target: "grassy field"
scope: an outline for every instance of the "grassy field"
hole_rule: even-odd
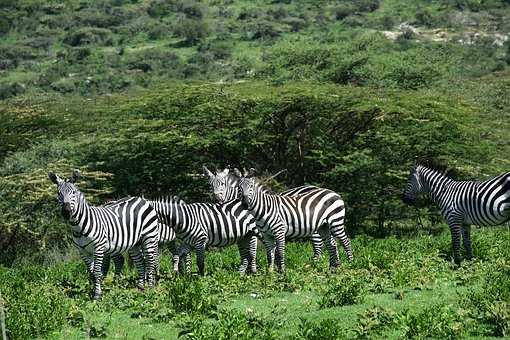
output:
[[[115,284],[111,275],[105,281],[104,297],[98,302],[91,301],[84,266],[78,261],[74,260],[48,267],[30,266],[0,270],[0,288],[7,305],[7,326],[14,338],[41,336],[53,339],[100,337],[124,339],[157,339],[182,337],[187,339],[272,338],[318,339],[323,338],[425,338],[491,337],[509,335],[510,317],[508,306],[510,295],[510,234],[506,227],[473,230],[474,259],[455,269],[450,260],[450,240],[448,231],[437,236],[422,235],[410,239],[357,237],[353,241],[355,261],[342,264],[335,273],[328,272],[326,255],[316,264],[311,259],[310,244],[295,243],[288,246],[288,271],[284,274],[266,273],[263,252],[259,250],[259,273],[242,278],[236,271],[238,256],[235,247],[206,253],[206,277],[176,277],[170,270],[169,256],[163,256],[160,285],[141,294],[135,288],[135,269],[125,269],[123,279]]]

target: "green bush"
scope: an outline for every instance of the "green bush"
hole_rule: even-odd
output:
[[[355,304],[363,302],[366,293],[364,285],[361,279],[344,275],[337,279],[333,279],[328,282],[327,288],[322,295],[318,303],[321,309]]]
[[[209,290],[205,281],[196,278],[192,279],[188,277],[180,278],[176,280],[172,284],[168,285],[168,295],[174,310],[179,313],[195,313],[207,315],[213,313],[217,308],[217,302],[215,298],[209,294]]]
[[[445,304],[438,304],[424,309],[424,310],[416,314],[409,315],[406,324],[407,330],[405,336],[409,338],[433,338],[454,339],[465,336],[467,333],[469,325],[468,319],[457,310]]]
[[[86,28],[80,28],[70,31],[64,38],[63,42],[71,46],[77,46],[93,44],[107,45],[111,45],[113,43],[112,38],[111,31],[107,29],[103,28],[84,27]]]
[[[188,45],[194,45],[209,35],[209,29],[207,24],[204,20],[196,19],[192,19],[184,18],[179,21],[173,28],[174,34],[184,39],[185,43]]]
[[[323,319],[318,322],[305,319],[300,319],[300,326],[298,330],[298,334],[300,338],[309,340],[332,339],[338,339],[346,337],[346,330],[342,326],[339,320],[331,319]]]

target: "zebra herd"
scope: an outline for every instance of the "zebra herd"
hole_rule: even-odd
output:
[[[70,223],[74,241],[86,265],[93,288],[93,297],[98,300],[101,296],[101,282],[108,269],[110,257],[115,265],[115,276],[120,274],[124,260],[122,253],[127,252],[138,270],[137,287],[143,291],[145,284],[153,287],[159,264],[159,247],[169,243],[173,256],[174,271],[189,271],[191,266],[191,250],[196,252],[199,275],[204,275],[205,251],[207,247],[224,247],[237,244],[240,255],[239,273],[243,274],[257,272],[256,262],[257,240],[261,240],[265,248],[269,269],[273,270],[274,264],[279,272],[285,271],[285,241],[308,238],[313,244],[313,259],[320,258],[324,243],[329,253],[329,269],[335,269],[340,262],[337,244],[339,239],[349,261],[353,260],[351,245],[345,229],[345,205],[339,194],[331,190],[309,185],[294,188],[278,194],[263,185],[254,175],[253,171],[241,173],[238,169],[212,172],[203,167],[217,203],[187,203],[176,197],[162,197],[152,200],[139,197],[130,197],[108,203],[98,207],[90,205],[75,184],[80,172],[75,169],[70,179],[65,180],[50,172],[49,179],[57,185],[58,201],[62,214]],[[404,203],[413,203],[420,194],[428,194],[439,206],[450,227],[455,263],[460,263],[460,241],[462,236],[468,259],[472,257],[470,234],[470,225],[498,225],[510,220],[510,172],[484,182],[466,181],[454,181],[439,171],[422,165],[413,165],[403,196]]]

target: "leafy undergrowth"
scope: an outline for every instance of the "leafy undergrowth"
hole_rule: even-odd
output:
[[[237,256],[235,247],[208,253],[206,259],[206,277],[173,277],[169,256],[163,256],[159,286],[142,294],[136,291],[134,269],[126,269],[122,282],[114,283],[111,277],[106,278],[103,300],[96,302],[90,301],[87,278],[82,264],[75,260],[49,267],[29,266],[0,269],[0,290],[5,301],[8,331],[11,339],[45,337],[54,339],[92,337],[147,339],[172,338],[197,339],[300,338],[305,339],[370,337],[393,338],[417,338],[430,337],[443,338],[509,336],[510,266],[510,233],[504,228],[474,230],[473,236],[476,258],[455,269],[449,259],[450,241],[448,232],[435,236],[422,236],[411,239],[357,237],[353,241],[356,259],[351,263],[344,262],[334,273],[328,272],[326,255],[317,264],[311,261],[311,248],[308,244],[298,243],[288,245],[288,271],[283,275],[265,272],[264,253],[259,251],[259,274],[241,278],[236,271]]]

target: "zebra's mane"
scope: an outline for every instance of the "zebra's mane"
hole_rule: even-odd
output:
[[[457,178],[459,174],[457,170],[456,169],[449,166],[448,165],[445,161],[441,161],[436,159],[423,159],[418,161],[414,164],[413,169],[415,169],[419,166],[421,166],[440,173],[450,178]]]
[[[186,202],[180,198],[178,196],[174,195],[173,196],[168,194],[169,195],[165,195],[155,198],[148,199],[149,201],[160,202],[158,203],[174,204],[172,203],[181,204],[186,204]]]

